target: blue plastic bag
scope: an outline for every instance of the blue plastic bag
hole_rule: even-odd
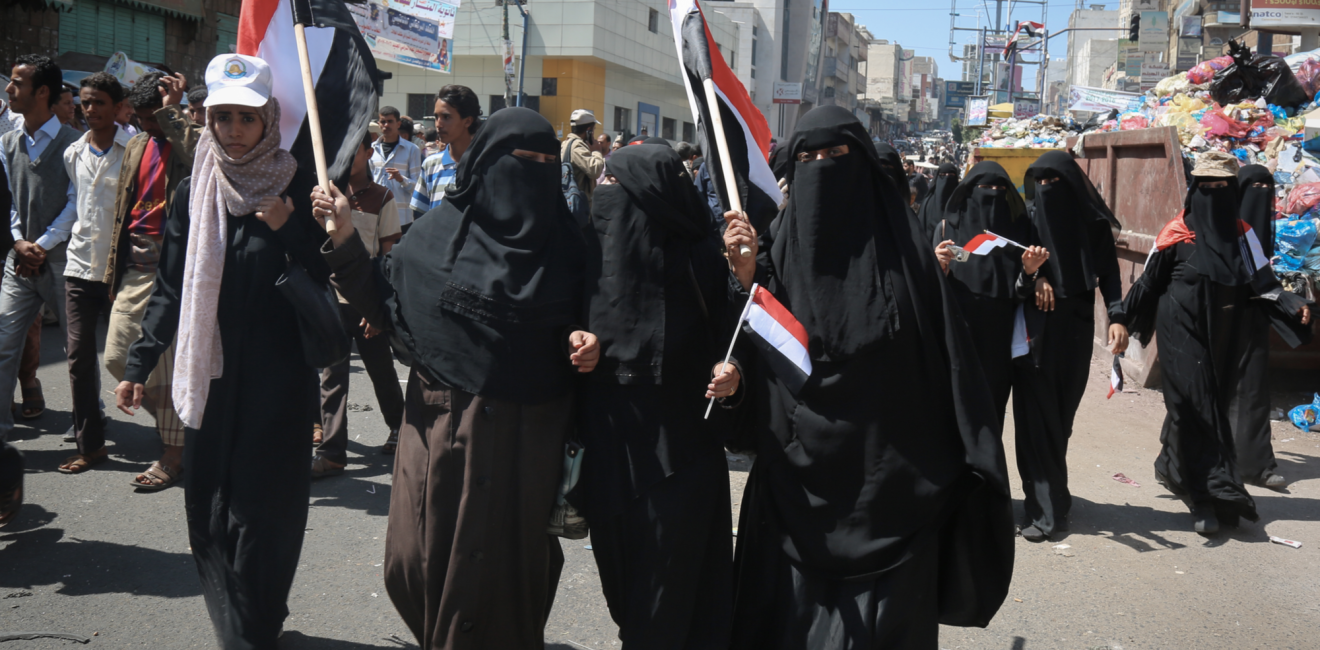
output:
[[[1304,431],[1311,431],[1320,419],[1320,393],[1314,395],[1312,403],[1298,406],[1289,411],[1289,418],[1295,426]]]
[[[1284,120],[1288,118],[1287,112],[1281,107],[1272,104],[1268,104],[1268,109],[1274,116],[1276,120]]]
[[[1273,265],[1278,269],[1284,271],[1300,271],[1306,256],[1315,242],[1317,235],[1317,229],[1314,221],[1309,219],[1302,219],[1277,223],[1275,230],[1275,249],[1277,256],[1277,262]]]

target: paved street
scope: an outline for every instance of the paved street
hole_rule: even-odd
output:
[[[1253,488],[1262,520],[1207,540],[1191,532],[1188,511],[1154,482],[1152,468],[1164,408],[1158,391],[1123,393],[1106,402],[1108,363],[1094,363],[1090,389],[1079,415],[1069,460],[1075,501],[1072,532],[1065,539],[1038,545],[1019,540],[1014,583],[1008,600],[988,630],[944,628],[940,646],[949,649],[977,649],[1314,648],[1320,613],[1320,437],[1275,422],[1275,443],[1283,474],[1296,482],[1286,495]],[[61,475],[54,468],[74,447],[60,440],[70,423],[67,373],[58,329],[44,329],[42,378],[48,403],[46,416],[18,427],[11,439],[28,454],[27,505],[16,523],[0,532],[0,638],[15,632],[60,632],[92,638],[89,648],[215,648],[185,532],[180,488],[153,494],[135,494],[128,481],[159,454],[158,439],[147,415],[130,418],[111,408],[110,462],[80,476]],[[381,566],[392,461],[377,451],[386,434],[364,371],[356,361],[350,400],[362,409],[351,413],[350,471],[313,485],[311,513],[283,648],[326,650],[417,647],[383,592]],[[585,541],[563,543],[567,562],[545,638],[553,650],[619,648],[616,631],[601,598],[596,569]],[[71,641],[45,640],[0,642],[0,650],[81,647]],[[749,463],[730,459],[735,515]],[[1301,550],[1270,543],[1268,534],[1303,541]],[[1298,403],[1295,395],[1280,395],[1276,406]],[[1140,488],[1112,479],[1118,472],[1136,481]]]

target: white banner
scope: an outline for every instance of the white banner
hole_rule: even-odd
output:
[[[433,0],[370,0],[360,3],[346,3],[373,54],[380,59],[448,73],[451,66],[452,38],[460,1],[444,2]]]
[[[1099,88],[1072,85],[1069,91],[1069,111],[1101,112],[1113,109],[1123,111],[1140,104],[1143,95]]]

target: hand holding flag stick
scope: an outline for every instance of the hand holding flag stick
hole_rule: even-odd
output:
[[[703,85],[708,105],[715,108],[711,113],[725,188],[725,192],[729,202],[731,211],[743,213],[743,208],[740,195],[735,181],[734,170],[726,135],[724,131],[723,121],[713,80],[708,78],[703,81]],[[751,248],[745,245],[740,245],[739,252],[742,257],[750,257],[752,253]]]
[[[753,284],[749,294],[749,298],[739,318],[725,358],[722,365],[722,370],[727,371],[738,335],[742,328],[742,324],[747,318],[759,285]],[[703,419],[708,419],[712,408],[717,398],[712,396]]]

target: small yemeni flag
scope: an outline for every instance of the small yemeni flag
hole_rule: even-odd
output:
[[[696,0],[668,0],[680,67],[680,75],[683,79],[696,124],[699,142],[708,162],[707,168],[720,196],[723,209],[728,210],[731,204],[725,190],[726,185],[713,130],[714,126],[704,84],[708,80],[713,81],[737,187],[745,210],[751,205],[777,206],[783,198],[768,163],[771,133],[764,115],[755,107],[747,91],[726,63],[707,25],[700,6]],[[751,202],[753,194],[765,195]]]
[[[1239,224],[1241,235],[1250,258],[1253,271],[1258,271],[1270,265],[1270,259],[1265,256],[1262,245],[1258,237],[1253,228],[1244,221],[1239,220]]]
[[[972,254],[979,255],[986,255],[995,249],[1003,247],[1010,243],[1008,239],[989,233],[984,233],[971,238],[963,248]]]
[[[743,317],[744,329],[761,352],[775,374],[794,394],[798,393],[813,371],[808,351],[808,336],[806,330],[788,310],[769,292],[758,285],[753,285],[751,298]]]
[[[304,24],[330,180],[345,189],[353,159],[375,113],[386,76],[378,71],[375,60],[343,0],[242,0],[236,53],[260,57],[269,64],[273,78],[273,93],[281,108],[281,146],[291,152],[299,163],[299,171],[288,193],[296,201],[306,201],[316,180],[311,138],[307,124],[307,107],[294,31],[295,22]]]
[[[1124,376],[1121,364],[1121,360],[1124,354],[1115,354],[1113,360],[1111,374],[1111,387],[1106,399],[1111,398],[1117,392],[1122,392],[1124,384]]]

